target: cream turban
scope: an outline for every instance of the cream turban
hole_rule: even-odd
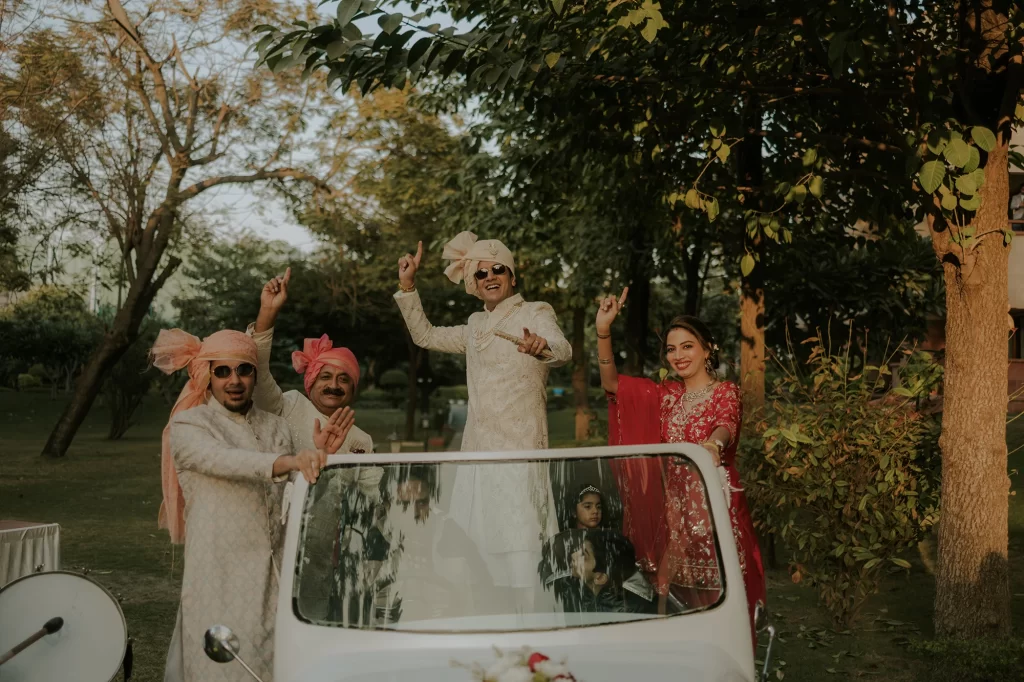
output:
[[[444,272],[452,282],[457,283],[464,281],[467,293],[480,297],[475,276],[481,261],[504,264],[514,275],[515,269],[513,253],[500,240],[479,240],[475,234],[464,230],[444,246],[443,258],[451,262]]]
[[[215,360],[248,362],[257,365],[257,349],[251,337],[239,331],[227,330],[219,331],[201,341],[196,337],[179,329],[163,330],[159,334],[151,350],[152,364],[167,375],[187,367],[189,378],[171,411],[172,417],[177,413],[202,404],[206,401],[210,380],[210,363]],[[168,439],[169,425],[163,430],[161,460],[163,499],[158,516],[158,526],[169,530],[172,543],[183,544],[185,532],[184,509],[185,503],[170,451]]]

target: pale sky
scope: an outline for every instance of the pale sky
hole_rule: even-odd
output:
[[[316,238],[305,228],[296,222],[282,201],[267,197],[266,193],[258,195],[256,189],[250,186],[227,186],[210,191],[209,208],[222,216],[216,219],[221,234],[236,234],[247,231],[269,239],[280,239],[306,252],[312,251],[317,243]],[[317,8],[322,16],[334,16],[337,10],[337,2],[332,2]],[[375,18],[358,22],[360,27],[367,33],[378,30]],[[392,11],[400,11],[407,15],[414,13],[407,3],[401,2],[394,6]],[[431,21],[444,26],[452,23],[445,17],[437,15]],[[459,30],[468,30],[468,25],[461,25]]]

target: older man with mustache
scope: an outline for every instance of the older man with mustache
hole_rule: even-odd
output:
[[[282,276],[271,278],[261,292],[261,306],[256,322],[248,328],[257,347],[260,378],[254,393],[254,402],[262,409],[285,418],[292,429],[293,443],[297,449],[308,448],[312,441],[311,420],[317,420],[322,424],[338,409],[350,407],[354,400],[360,376],[359,364],[354,354],[348,348],[335,348],[326,333],[319,338],[306,338],[302,350],[292,353],[293,368],[304,376],[305,395],[295,390],[283,392],[272,375],[270,369],[270,356],[276,320],[287,298],[291,272],[289,267]],[[374,451],[371,435],[353,425],[338,453],[365,453]]]

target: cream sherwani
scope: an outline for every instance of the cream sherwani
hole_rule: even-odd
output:
[[[270,372],[270,358],[274,328],[259,333],[255,332],[251,324],[249,330],[257,347],[258,367],[257,382],[253,397],[255,404],[264,410],[283,417],[291,428],[293,448],[296,453],[304,449],[316,450],[313,440],[313,420],[318,420],[322,427],[328,419],[313,404],[306,395],[296,390],[283,392]],[[337,454],[350,453],[373,453],[373,443],[371,435],[353,425]]]
[[[285,420],[253,406],[246,414],[232,413],[211,397],[207,403],[176,414],[170,422],[169,445],[184,496],[186,527],[181,600],[164,680],[177,682],[250,681],[242,666],[213,663],[203,652],[204,631],[215,623],[229,626],[239,637],[243,657],[266,682],[271,680],[273,664],[273,634],[277,599],[282,529],[280,518],[283,479],[272,479],[273,462],[281,455],[292,453],[291,435]]]
[[[489,311],[485,309],[470,316],[467,324],[450,327],[435,327],[426,319],[418,292],[396,292],[395,297],[414,342],[420,347],[441,352],[464,353],[467,359],[468,413],[462,451],[499,451],[545,449],[548,445],[546,398],[546,381],[551,368],[569,362],[572,348],[560,330],[553,308],[546,303],[526,302],[519,294],[508,298]],[[452,492],[451,515],[478,545],[498,586],[527,587],[537,584],[536,570],[542,539],[558,532],[547,465],[525,463],[514,465],[465,465],[458,468]],[[554,357],[545,361],[519,352],[516,345],[493,334],[497,329],[521,338],[524,327],[546,339]]]

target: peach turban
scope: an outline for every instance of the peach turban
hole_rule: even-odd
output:
[[[304,339],[303,350],[292,352],[292,361],[295,372],[304,373],[304,387],[308,395],[317,377],[324,366],[328,364],[343,370],[352,378],[354,384],[358,385],[360,374],[359,364],[354,354],[347,348],[333,348],[333,343],[325,333],[319,339],[311,338]]]
[[[452,261],[445,270],[445,274],[454,284],[464,281],[467,293],[480,297],[475,276],[481,261],[500,263],[507,266],[514,275],[515,265],[512,252],[499,240],[479,240],[475,234],[464,230],[444,246],[442,258]]]
[[[251,337],[242,332],[230,330],[218,331],[200,342],[198,338],[180,329],[160,330],[150,353],[153,365],[167,375],[187,367],[189,378],[171,411],[171,418],[177,413],[206,403],[210,380],[210,362],[219,360],[257,363],[257,349]],[[172,543],[179,544],[184,542],[185,531],[184,510],[185,503],[170,451],[168,438],[170,424],[163,430],[161,460],[163,499],[158,518],[159,528],[168,528]]]

